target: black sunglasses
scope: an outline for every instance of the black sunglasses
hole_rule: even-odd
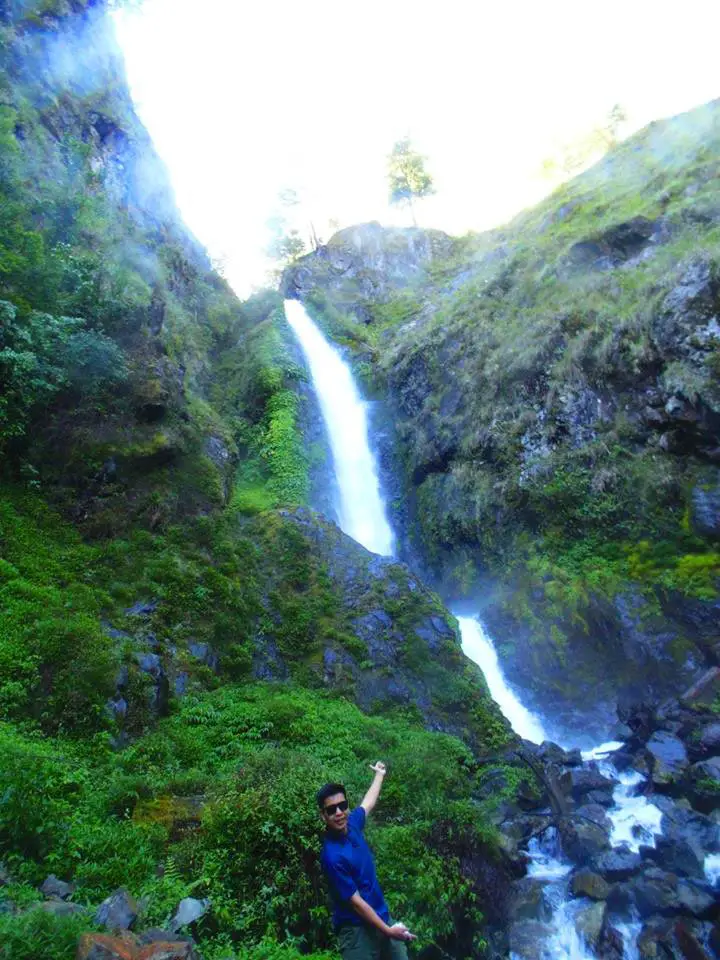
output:
[[[347,810],[349,806],[349,803],[346,799],[338,803],[326,805],[323,809],[323,811],[326,815],[331,816],[335,814],[336,810],[339,810],[343,812]]]

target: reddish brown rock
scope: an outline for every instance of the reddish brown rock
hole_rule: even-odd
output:
[[[84,934],[80,939],[76,956],[76,960],[137,960],[137,940],[132,934],[127,934],[117,937],[100,934]]]

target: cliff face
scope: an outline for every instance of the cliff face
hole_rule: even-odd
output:
[[[447,599],[479,607],[502,648],[511,676],[536,695],[538,707],[552,693],[571,707],[626,697],[661,696],[689,681],[705,664],[716,662],[718,553],[717,468],[720,448],[718,230],[717,149],[720,138],[720,107],[715,102],[686,115],[652,125],[537,207],[498,231],[460,241],[426,244],[436,252],[419,262],[409,251],[420,247],[413,231],[406,231],[405,286],[373,292],[377,255],[363,265],[353,262],[350,284],[357,308],[349,309],[347,273],[328,271],[326,250],[303,259],[286,279],[353,348],[387,405],[404,486],[397,522],[405,528],[406,556],[419,559]],[[344,319],[351,312],[370,322],[359,327]],[[396,230],[386,240],[396,250]]]

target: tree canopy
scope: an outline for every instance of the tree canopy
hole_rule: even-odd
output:
[[[396,142],[388,159],[389,200],[392,205],[407,205],[410,210],[414,225],[416,221],[413,200],[431,196],[435,191],[432,177],[425,168],[425,158],[414,149],[408,137]]]

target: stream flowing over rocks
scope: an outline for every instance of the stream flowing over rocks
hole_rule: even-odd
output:
[[[720,669],[711,669],[682,698],[657,705],[642,704],[624,711],[611,733],[616,739],[595,745],[583,730],[552,730],[562,746],[548,739],[543,720],[523,705],[521,695],[507,684],[492,642],[476,616],[458,616],[464,652],[483,669],[490,692],[521,739],[516,755],[536,774],[540,790],[499,806],[495,819],[507,857],[515,866],[516,879],[503,918],[491,936],[490,955],[518,960],[548,960],[552,958],[620,960],[679,958],[706,960],[720,952],[720,724],[709,706],[720,687]],[[338,516],[366,546],[390,552],[393,541],[371,451],[363,402],[339,353],[323,337],[299,302],[287,301],[285,310],[308,361],[326,422],[338,483]],[[548,705],[547,718],[552,725],[552,709]]]

